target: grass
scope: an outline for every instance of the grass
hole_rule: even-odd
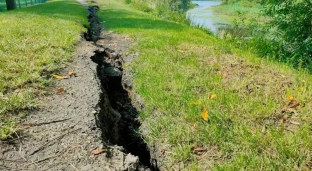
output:
[[[240,1],[232,3],[224,4],[217,6],[213,7],[213,8],[216,12],[223,13],[230,15],[236,15],[239,13],[252,16],[261,12],[261,5],[257,4],[247,4],[243,2]]]
[[[229,23],[233,22],[234,19],[238,20],[243,19],[255,19],[260,22],[266,21],[267,19],[266,17],[262,16],[261,15],[262,6],[259,4],[250,3],[246,2],[239,1],[237,2],[219,5],[209,9],[213,10],[213,11],[221,16],[222,16],[222,20],[228,21]]]
[[[4,139],[11,135],[16,129],[17,124],[14,118],[27,114],[27,110],[36,106],[38,102],[37,97],[47,92],[47,87],[53,83],[50,75],[64,66],[64,61],[70,61],[73,54],[73,44],[80,40],[82,31],[86,31],[83,25],[87,25],[86,14],[86,9],[75,1],[50,1],[46,3],[39,5],[7,12],[0,13],[0,81],[0,139]]]
[[[182,24],[158,18],[133,9],[128,6],[115,1],[98,0],[101,10],[98,14],[105,24],[105,28],[114,32],[129,35],[134,39],[135,44],[129,52],[136,51],[141,55],[134,63],[127,67],[132,68],[135,74],[135,90],[144,98],[147,108],[140,114],[148,133],[143,135],[150,146],[156,145],[159,149],[159,160],[162,168],[169,170],[305,170],[311,169],[312,160],[312,121],[311,117],[312,103],[312,76],[304,71],[298,71],[286,65],[262,59],[249,52],[233,48],[236,47],[228,42],[206,34],[205,31]],[[203,109],[208,109],[209,121],[204,121],[201,116]],[[202,154],[196,154],[195,147],[201,147],[207,151]],[[164,156],[160,151],[165,151]],[[211,99],[211,95],[217,95]]]

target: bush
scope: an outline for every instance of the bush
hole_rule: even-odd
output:
[[[126,5],[127,4],[131,4],[132,1],[130,0],[125,0]]]
[[[268,23],[268,27],[276,30],[272,35],[272,39],[280,44],[279,51],[280,51],[280,55],[285,57],[288,61],[293,63],[297,66],[302,67],[307,67],[312,70],[312,19],[312,0],[267,0],[268,4],[265,13],[272,18],[272,21]]]
[[[265,2],[266,6],[263,14],[270,19],[265,24],[260,24],[257,20],[243,18],[241,17],[236,23],[233,30],[240,30],[240,28],[244,28],[244,34],[242,35],[234,33],[225,38],[229,39],[242,47],[252,50],[262,56],[288,63],[296,67],[305,68],[312,72],[312,0],[266,0]]]
[[[147,12],[151,12],[153,9],[149,7],[149,6],[146,2],[142,1],[138,1],[140,2],[132,2],[133,7],[141,11]]]

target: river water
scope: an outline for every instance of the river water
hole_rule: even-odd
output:
[[[218,34],[218,31],[220,27],[230,24],[223,21],[222,22],[221,15],[214,12],[213,11],[211,8],[211,7],[219,5],[223,2],[219,1],[192,1],[193,3],[198,4],[198,6],[188,11],[186,15],[191,21],[191,25],[195,26],[199,26],[201,27],[210,29],[214,34]]]

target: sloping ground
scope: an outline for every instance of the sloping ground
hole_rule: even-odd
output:
[[[311,123],[312,97],[311,75],[302,71],[297,71],[282,64],[272,62],[261,59],[226,42],[206,34],[204,31],[181,24],[160,19],[138,11],[115,1],[103,0],[97,0],[101,9],[99,15],[106,29],[129,35],[136,43],[130,52],[138,52],[139,56],[134,63],[127,66],[133,70],[135,78],[134,88],[144,99],[146,107],[140,114],[143,124],[141,130],[153,153],[153,158],[157,158],[161,170],[238,170],[242,169],[251,170],[311,170],[312,154],[312,127]]]
[[[52,84],[51,74],[55,73],[58,69],[64,67],[64,62],[71,59],[73,52],[73,44],[80,40],[82,32],[87,30],[83,26],[88,24],[86,16],[87,12],[83,7],[74,1],[50,1],[48,3],[27,8],[6,12],[0,12],[0,81],[0,139],[4,139],[14,131],[16,126],[14,122],[14,116],[23,116],[27,114],[26,110],[35,107],[39,102],[34,98],[48,92],[47,86]]]
[[[204,31],[181,24],[157,18],[135,10],[115,1],[105,0],[98,0],[100,18],[106,29],[99,37],[85,36],[95,41],[99,38],[96,44],[84,41],[77,45],[76,54],[71,64],[60,60],[53,66],[58,68],[60,63],[67,66],[62,72],[56,72],[62,76],[72,75],[67,79],[60,79],[50,91],[54,95],[40,98],[39,109],[32,114],[26,116],[25,121],[20,125],[21,130],[13,140],[1,141],[0,166],[2,170],[152,170],[244,170],[309,170],[312,166],[311,120],[312,96],[311,75],[284,66],[259,59],[251,54],[235,48],[231,45],[205,33]],[[41,14],[54,15],[64,19],[69,19],[67,15],[53,12],[40,7]],[[76,9],[80,9],[74,1],[58,1],[67,5],[62,9],[71,11],[68,5],[75,5]],[[56,46],[58,50],[68,52],[68,48],[74,41],[70,41],[65,45]],[[53,70],[26,71],[28,73],[44,73],[49,76]],[[38,49],[55,48],[57,41]],[[18,93],[14,87],[8,89],[10,93]],[[73,19],[80,27],[84,22]],[[138,111],[142,119],[137,119]],[[139,155],[141,159],[128,153]],[[56,37],[60,32],[54,31]],[[13,110],[6,109],[7,114]]]
[[[39,109],[27,116],[23,122],[23,127],[17,138],[13,141],[1,144],[0,167],[4,170],[81,170],[87,171],[92,170],[133,170],[139,166],[139,158],[128,153],[120,146],[114,146],[102,139],[102,132],[98,128],[99,120],[97,115],[101,115],[101,110],[109,114],[110,103],[108,100],[106,92],[102,90],[99,79],[97,77],[97,64],[90,59],[95,55],[97,48],[90,42],[82,41],[76,47],[76,55],[71,63],[70,62],[60,75],[66,75],[70,72],[74,71],[74,75],[67,79],[60,80],[56,85],[56,94],[41,98],[42,104]],[[105,108],[100,108],[102,102]],[[58,91],[62,87],[65,91]]]
[[[101,37],[92,34],[100,34],[102,28],[96,20],[95,12],[98,8],[90,8],[88,17],[91,22],[89,34],[85,33],[86,39],[99,40],[97,44],[91,41],[86,41],[83,37],[75,47],[75,53],[70,62],[59,61],[60,66],[55,66],[57,69],[63,66],[63,70],[58,70],[58,75],[54,74],[52,79],[58,80],[53,87],[49,90],[49,95],[45,96],[36,96],[40,102],[37,106],[35,110],[21,110],[27,114],[22,120],[20,119],[17,127],[17,131],[12,134],[10,138],[6,138],[0,142],[0,170],[95,170],[150,170],[149,156],[148,149],[141,140],[136,143],[137,139],[133,139],[123,132],[129,132],[135,130],[135,126],[136,109],[130,105],[128,97],[123,94],[126,91],[122,89],[121,75],[117,76],[119,82],[114,82],[114,85],[121,87],[118,91],[108,84],[112,84],[114,77],[109,80],[106,79],[117,70],[122,70],[122,63],[123,55],[127,50],[131,43],[131,39],[124,39],[128,36],[117,35],[110,33],[102,33]],[[129,153],[132,148],[125,146],[125,148],[114,144],[124,145],[127,141],[131,141],[131,147],[138,148],[143,151],[135,154],[140,156],[145,151],[147,162],[142,159]],[[67,46],[63,46],[65,53],[71,54],[72,46],[74,42],[70,42]],[[62,1],[55,4],[51,3],[53,7],[60,7],[69,5],[67,1]],[[72,10],[82,7],[75,2],[69,2],[75,6],[66,6]],[[114,93],[122,94],[118,98],[108,91],[115,89]],[[125,85],[131,85],[128,78],[123,77]],[[44,13],[52,13],[56,15],[53,11],[49,11],[49,8],[45,8]],[[113,115],[119,116],[118,120],[112,120],[111,119]],[[118,105],[122,105],[116,108],[116,101],[112,100],[112,96],[118,101]],[[58,33],[62,33],[62,30],[57,31],[52,35],[59,36]],[[33,43],[25,47],[33,48]],[[124,109],[131,109],[131,114]],[[57,45],[52,42],[51,46],[55,47]],[[24,29],[30,29],[27,24]],[[38,88],[35,84],[31,88]],[[126,122],[131,120],[134,124]],[[48,75],[50,72],[55,70],[48,70]],[[82,35],[79,31],[77,35]],[[13,109],[20,110],[18,107]],[[63,35],[65,39],[67,35]],[[4,40],[10,42],[10,40]]]

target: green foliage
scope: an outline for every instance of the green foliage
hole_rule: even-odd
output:
[[[131,4],[131,0],[125,0],[126,5],[127,4]]]
[[[144,12],[151,12],[152,10],[147,3],[143,1],[141,1],[133,3],[133,6],[134,8]]]
[[[250,3],[254,4],[258,3],[262,3],[265,1],[263,0],[222,0],[222,3],[226,4],[239,2]]]
[[[190,7],[191,1],[189,0],[158,0],[154,1],[150,0],[125,0],[125,3],[128,4],[132,4],[133,7],[142,11],[149,12],[155,12],[155,14],[159,14],[159,16],[164,16],[164,14],[169,15],[186,12]],[[174,12],[175,13],[170,13],[170,12]]]
[[[170,10],[175,11],[185,11],[189,8],[190,2],[190,0],[169,0],[169,4]]]
[[[225,37],[240,46],[251,50],[264,57],[287,63],[298,68],[305,68],[312,72],[312,16],[310,15],[312,12],[312,2],[309,0],[296,1],[288,0],[287,1],[281,0],[266,0],[262,15],[260,20],[256,15],[238,15],[238,17],[233,28],[229,31],[227,30],[228,35]],[[242,29],[244,34],[240,34]],[[237,4],[244,5],[240,3],[234,3]]]
[[[272,40],[278,44],[279,48],[280,54],[289,60],[293,63],[298,66],[306,66],[312,70],[312,33],[312,4],[311,0],[303,0],[299,1],[289,0],[268,0],[268,6],[266,10],[266,14],[272,17],[272,21],[267,25],[271,28],[276,28],[273,34]]]
[[[154,1],[150,0],[124,0],[123,2],[132,6],[132,7],[141,11],[147,12],[162,18],[169,19],[178,22],[188,22],[188,21],[185,17],[185,13],[191,6],[190,0],[158,0]]]

